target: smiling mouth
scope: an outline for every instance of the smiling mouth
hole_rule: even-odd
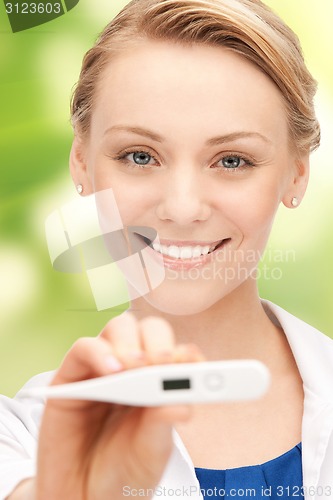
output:
[[[195,242],[180,242],[167,240],[162,240],[159,242],[152,241],[141,235],[146,244],[155,251],[161,254],[166,258],[182,261],[186,260],[201,259],[219,249],[231,240],[231,238],[227,238],[207,244],[200,242],[200,244]]]

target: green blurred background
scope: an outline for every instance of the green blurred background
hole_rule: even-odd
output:
[[[115,311],[96,312],[86,276],[55,273],[50,263],[44,236],[44,220],[49,213],[75,194],[67,168],[72,132],[69,122],[69,101],[72,88],[77,79],[83,55],[109,20],[126,4],[128,0],[81,0],[73,10],[48,24],[15,34],[11,32],[3,3],[0,4],[0,156],[1,160],[0,193],[0,392],[12,396],[31,375],[57,367],[66,351],[76,338],[84,335],[95,336]],[[312,178],[306,198],[297,211],[281,208],[261,270],[260,290],[262,296],[274,301],[333,337],[332,276],[333,235],[332,230],[333,199],[331,194],[333,185],[332,157],[330,135],[333,129],[333,66],[331,60],[333,3],[329,0],[266,0],[287,21],[300,37],[308,65],[320,84],[317,100],[317,108],[323,131],[322,147],[312,156]]]

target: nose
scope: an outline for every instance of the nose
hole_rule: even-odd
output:
[[[209,191],[206,184],[199,173],[189,169],[183,168],[175,168],[172,172],[168,171],[167,179],[163,179],[163,185],[159,187],[161,195],[156,209],[156,213],[159,219],[166,221],[172,221],[181,226],[187,225],[197,221],[204,221],[209,218],[211,211],[209,203]]]

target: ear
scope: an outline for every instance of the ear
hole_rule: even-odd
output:
[[[93,191],[93,185],[91,176],[91,172],[89,172],[85,153],[85,149],[82,140],[77,136],[75,136],[73,141],[69,159],[70,170],[73,181],[76,186],[81,184],[83,188],[82,196],[83,195],[91,194]]]
[[[286,207],[291,208],[295,208],[295,206],[299,205],[302,200],[307,188],[309,177],[310,167],[309,154],[304,154],[306,155],[299,157],[299,155],[295,161],[293,171],[284,194],[282,201]],[[298,203],[295,205],[292,204],[292,198],[296,198]]]

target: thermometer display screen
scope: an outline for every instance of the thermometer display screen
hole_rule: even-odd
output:
[[[171,379],[167,380],[163,380],[163,390],[167,391],[168,390],[190,389],[191,385],[190,383],[190,379]]]

